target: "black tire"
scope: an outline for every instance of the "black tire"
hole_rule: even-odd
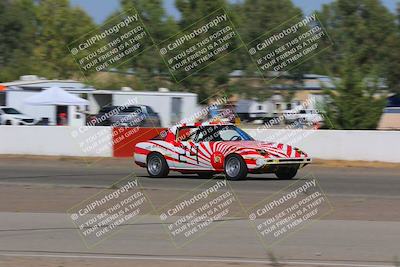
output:
[[[12,125],[11,121],[7,120],[5,123],[5,125]]]
[[[150,177],[165,177],[168,175],[169,171],[169,167],[165,159],[161,154],[157,153],[151,153],[147,158],[147,164],[146,168],[148,173]]]
[[[225,175],[228,180],[235,180],[233,181],[244,179],[246,178],[248,171],[247,166],[241,156],[234,154],[227,156],[224,162],[224,171]]]
[[[295,168],[291,168],[285,167],[287,168],[279,168],[275,173],[276,176],[281,180],[289,180],[295,177],[297,173],[298,169],[297,167]]]
[[[213,172],[205,171],[203,172],[198,172],[197,175],[201,178],[211,178],[216,174]]]

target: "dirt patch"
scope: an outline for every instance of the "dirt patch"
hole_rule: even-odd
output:
[[[368,161],[353,161],[333,160],[329,160],[315,159],[312,164],[323,167],[336,167],[340,168],[349,167],[353,167],[374,168],[399,168],[400,170],[400,163],[392,163],[373,161],[374,162]]]
[[[126,259],[86,259],[82,258],[78,259],[62,258],[20,257],[8,257],[0,256],[0,266],[15,267],[39,267],[37,266],[46,267],[118,267],[140,267],[144,266],[159,267],[173,267],[177,266],[196,267],[216,267],[239,266],[268,266],[282,266],[278,263],[271,264],[263,263],[248,263],[226,262],[220,263],[216,262],[190,261],[154,260]],[[289,265],[292,267],[296,267],[296,265]]]

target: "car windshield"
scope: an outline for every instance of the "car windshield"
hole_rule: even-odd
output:
[[[118,107],[110,106],[106,106],[108,107],[102,107],[99,112],[100,113],[107,113],[112,111],[116,108]]]
[[[15,109],[13,108],[2,108],[3,112],[6,114],[23,114],[21,113]]]
[[[233,125],[216,125],[212,126],[202,126],[198,128],[190,128],[190,134],[186,135],[188,137],[180,139],[183,141],[206,142],[227,141],[250,141],[254,140],[252,137],[242,130]],[[185,129],[180,129],[183,130]]]
[[[125,107],[121,109],[121,113],[141,113],[142,111],[140,107],[134,106],[127,106],[129,107]]]
[[[107,107],[102,107],[99,113],[111,113],[115,114],[124,113],[141,113],[141,108],[136,106],[126,106],[128,107],[122,106],[105,106]]]
[[[157,113],[150,107],[150,106],[146,106],[147,112],[147,113],[153,115]]]

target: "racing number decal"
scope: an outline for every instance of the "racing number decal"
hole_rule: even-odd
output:
[[[179,153],[182,151],[178,149],[178,161],[181,162],[186,162],[185,160],[180,157],[185,156],[186,156],[186,146],[185,146],[181,143],[179,143],[179,147],[183,150],[183,153]]]
[[[199,160],[198,155],[199,151],[198,146],[194,145],[192,146],[190,146],[190,150],[189,152],[190,156],[195,156],[196,158],[196,162],[199,163]]]
[[[195,157],[197,163],[199,163],[199,159],[198,155],[199,151],[198,146],[189,144],[186,147],[183,143],[179,146],[184,150],[184,153],[179,153],[178,151],[178,161],[181,162],[188,162],[182,157],[186,157],[184,156],[191,158]]]

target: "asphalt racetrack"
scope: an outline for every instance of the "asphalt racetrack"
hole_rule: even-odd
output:
[[[127,159],[109,159],[105,160],[20,158],[3,157],[0,162],[0,266],[144,266],[227,266],[231,265],[250,266],[397,266],[400,256],[400,168],[354,167],[311,165],[300,171],[293,181],[278,181],[273,174],[252,175],[245,181],[229,182],[246,209],[297,181],[317,180],[332,205],[332,211],[326,216],[307,225],[302,229],[267,248],[261,243],[246,217],[237,217],[230,220],[215,222],[217,227],[182,247],[178,248],[171,242],[157,213],[148,215],[139,222],[128,225],[123,230],[92,248],[86,247],[67,214],[68,208],[110,186],[115,182],[125,177],[137,177],[156,208],[176,199],[188,192],[192,192],[207,181],[194,175],[184,175],[172,172],[168,178],[149,178],[145,170],[137,168]]]

